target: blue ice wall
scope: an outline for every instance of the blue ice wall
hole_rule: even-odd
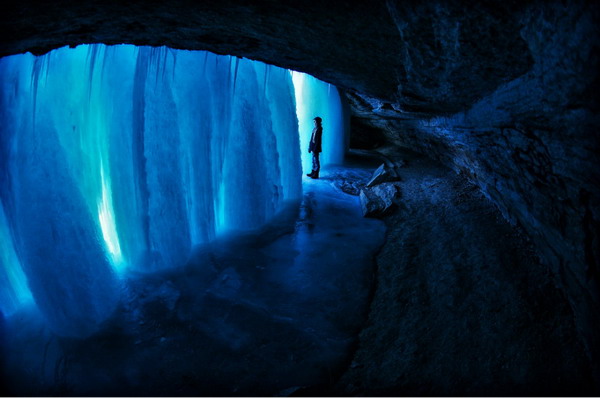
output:
[[[22,269],[17,255],[15,251],[13,239],[5,213],[3,204],[0,201],[0,312],[6,315],[10,315],[18,309],[23,304],[31,300],[31,294],[27,285],[27,281]]]
[[[320,157],[322,166],[329,164],[341,164],[344,158],[346,143],[347,116],[343,110],[342,100],[336,87],[319,80],[312,76],[295,71],[291,72],[295,90],[301,149],[303,170],[307,172],[312,171],[312,156],[308,152],[308,147],[314,125],[312,120],[317,116],[322,118],[323,133],[322,140],[323,151]]]
[[[0,58],[0,239],[0,281],[2,313],[10,313],[31,295],[56,332],[67,335],[85,335],[94,331],[113,311],[119,300],[119,274],[128,269],[148,271],[184,264],[192,246],[231,230],[256,228],[270,219],[286,201],[301,198],[301,160],[294,86],[289,71],[247,60],[201,52],[177,51],[166,48],[91,45],[60,49],[38,58],[29,54]]]

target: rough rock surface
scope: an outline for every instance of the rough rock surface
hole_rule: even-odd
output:
[[[384,163],[376,169],[372,177],[366,185],[366,187],[372,187],[379,184],[386,182],[398,181],[399,179],[398,175],[394,168]]]
[[[331,165],[327,166],[327,174],[322,177],[330,182],[331,185],[347,194],[355,196],[359,196],[361,191],[371,179],[375,169],[380,162],[384,159],[381,154],[373,151],[358,149],[350,149],[346,154],[343,165],[335,166]]]
[[[364,396],[560,396],[595,395],[591,371],[583,347],[578,340],[572,312],[547,267],[541,264],[527,238],[505,221],[498,210],[483,198],[477,187],[461,175],[426,159],[415,156],[409,167],[402,169],[402,201],[396,210],[385,218],[388,228],[387,241],[377,257],[377,287],[372,303],[368,323],[361,333],[359,346],[352,364],[333,390],[322,395]]]
[[[276,0],[197,2],[174,0],[167,2],[93,0],[84,2],[61,0],[50,3],[38,0],[9,0],[0,16],[0,56],[30,51],[39,54],[61,46],[89,43],[152,45],[186,49],[199,49],[251,58],[310,73],[324,80],[365,95],[385,108],[412,111],[455,112],[494,90],[497,86],[526,72],[533,62],[519,31],[522,6],[518,2],[490,1],[465,13],[462,4],[450,5],[446,2],[380,1],[342,3],[335,0],[310,0],[298,2],[283,2]]]
[[[393,207],[395,198],[398,196],[398,186],[394,183],[385,182],[371,187],[366,187],[361,190],[359,194],[363,216],[368,217],[374,217],[383,215]]]
[[[600,351],[600,323],[597,315],[600,311],[598,285],[600,274],[600,159],[598,99],[593,93],[598,86],[597,74],[588,68],[598,68],[598,42],[589,38],[598,37],[598,10],[573,5],[569,7],[553,4],[544,8],[544,12],[524,16],[522,34],[534,59],[534,66],[520,77],[505,84],[464,111],[451,116],[416,119],[388,111],[384,115],[358,97],[348,93],[354,114],[353,123],[361,130],[381,129],[391,144],[419,151],[439,160],[468,176],[501,211],[505,218],[522,227],[532,239],[544,262],[552,267],[575,312],[578,327],[589,354],[597,365]],[[385,147],[380,150],[385,153],[395,153],[395,148]]]

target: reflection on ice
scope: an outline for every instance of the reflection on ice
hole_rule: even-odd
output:
[[[380,220],[362,218],[357,197],[344,194],[331,185],[324,170],[324,179],[305,183],[302,202],[291,203],[270,223],[255,231],[226,236],[195,248],[190,263],[185,267],[152,274],[140,274],[127,279],[126,298],[116,314],[100,333],[80,341],[51,339],[31,329],[31,321],[19,325],[19,319],[11,319],[10,331],[19,329],[21,333],[9,333],[7,360],[11,365],[9,377],[15,393],[49,394],[61,391],[50,371],[39,368],[57,363],[62,357],[70,358],[63,382],[73,394],[129,395],[274,395],[286,390],[328,384],[345,365],[353,343],[365,318],[372,281],[374,251],[383,243],[384,225]],[[45,362],[40,360],[45,346],[50,347]],[[32,383],[29,378],[30,372],[41,376]]]

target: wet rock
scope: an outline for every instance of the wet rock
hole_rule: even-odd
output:
[[[399,186],[395,183],[383,183],[370,188],[365,187],[365,188],[361,190],[359,197],[360,197],[362,213],[364,217],[376,217],[384,214],[393,207],[395,198],[399,195]]]

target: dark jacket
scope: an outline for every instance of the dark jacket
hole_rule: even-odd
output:
[[[308,152],[311,153],[311,152],[318,153],[322,152],[322,132],[323,130],[321,126],[314,128],[311,136],[311,140],[310,140]]]

